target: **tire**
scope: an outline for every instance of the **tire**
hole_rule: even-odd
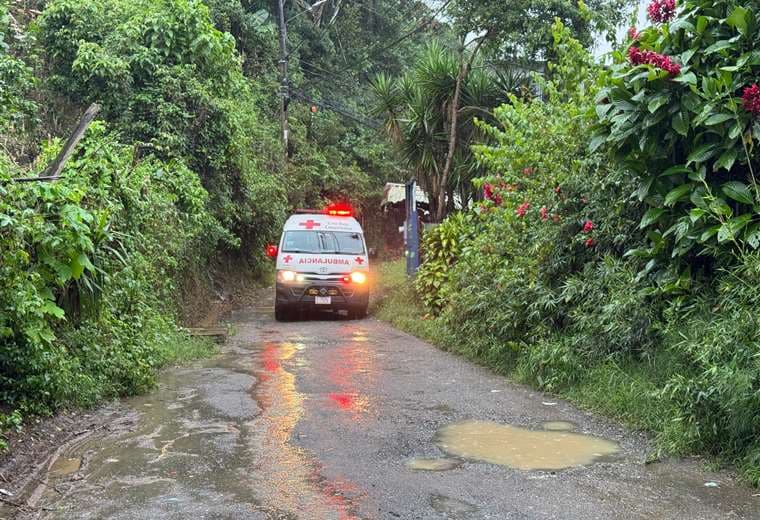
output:
[[[290,310],[286,306],[275,303],[275,321],[281,322],[290,321],[292,318],[292,314]]]
[[[360,320],[366,318],[368,305],[365,304],[354,307],[349,310],[349,319]]]

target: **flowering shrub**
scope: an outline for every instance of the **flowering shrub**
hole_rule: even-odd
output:
[[[742,101],[744,109],[756,117],[760,115],[760,88],[756,83],[751,86],[747,87],[743,90]]]
[[[707,0],[685,0],[676,16],[673,2],[652,2],[649,16],[665,25],[644,29],[627,53],[615,52],[616,61],[606,86],[598,95],[596,111],[601,123],[591,145],[594,150],[607,143],[639,181],[635,196],[649,207],[640,225],[649,231],[650,246],[631,253],[654,260],[648,268],[669,267],[671,256],[689,258],[697,255],[730,256],[737,252],[760,247],[760,216],[755,209],[760,201],[760,189],[756,176],[760,169],[757,151],[760,141],[760,124],[755,117],[760,111],[760,93],[755,85],[760,71],[757,50],[760,46],[758,4],[752,1],[714,2]]]
[[[525,216],[527,212],[530,207],[530,203],[526,201],[519,205],[515,212],[516,215],[521,218]]]
[[[643,51],[636,47],[631,46],[628,51],[628,58],[632,65],[650,65],[665,71],[669,73],[670,76],[677,76],[681,70],[681,66],[677,63],[673,62],[670,57],[651,51]]]
[[[663,23],[671,20],[675,14],[676,6],[676,0],[654,0],[648,5],[647,12],[650,20],[656,23]]]

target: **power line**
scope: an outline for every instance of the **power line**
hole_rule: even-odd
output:
[[[377,129],[381,127],[380,123],[376,121],[363,116],[363,115],[354,113],[339,103],[332,100],[324,99],[317,100],[311,97],[303,91],[296,89],[292,90],[293,96],[306,102],[324,109],[330,110],[350,119],[362,125],[372,129]]]
[[[407,25],[407,27],[413,24],[417,26],[403,34],[390,43],[380,48],[377,52],[385,52],[389,50],[428,26],[448,7],[452,0],[447,0],[444,4],[421,24],[422,19],[418,19],[412,24]],[[327,72],[332,77],[340,77],[339,75],[347,71],[355,66],[360,65],[372,59],[370,54],[376,51],[379,43],[368,48],[366,51],[367,56],[360,58],[355,62],[335,71]]]

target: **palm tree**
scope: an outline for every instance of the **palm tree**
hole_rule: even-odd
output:
[[[528,83],[524,75],[501,76],[469,56],[466,73],[463,78],[461,59],[437,42],[432,42],[410,72],[395,79],[381,73],[373,80],[373,87],[377,100],[375,115],[384,117],[384,130],[396,145],[404,162],[415,174],[422,188],[428,193],[431,213],[436,221],[442,220],[453,207],[455,192],[464,204],[474,197],[471,180],[482,173],[470,151],[470,145],[485,138],[475,124],[475,118],[488,121],[492,120],[491,109],[509,101],[509,94],[519,90],[519,86]]]

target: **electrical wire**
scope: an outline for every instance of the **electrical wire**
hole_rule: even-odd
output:
[[[371,59],[370,53],[382,53],[386,52],[431,24],[448,6],[453,0],[446,0],[443,5],[422,23],[422,19],[415,20],[412,24],[406,26],[417,25],[413,29],[409,30],[390,43],[378,49],[379,43],[369,47],[366,51],[366,56],[353,63],[334,71],[327,71],[332,78],[341,77],[340,75],[355,67],[364,63]],[[307,82],[307,85],[311,83]]]

